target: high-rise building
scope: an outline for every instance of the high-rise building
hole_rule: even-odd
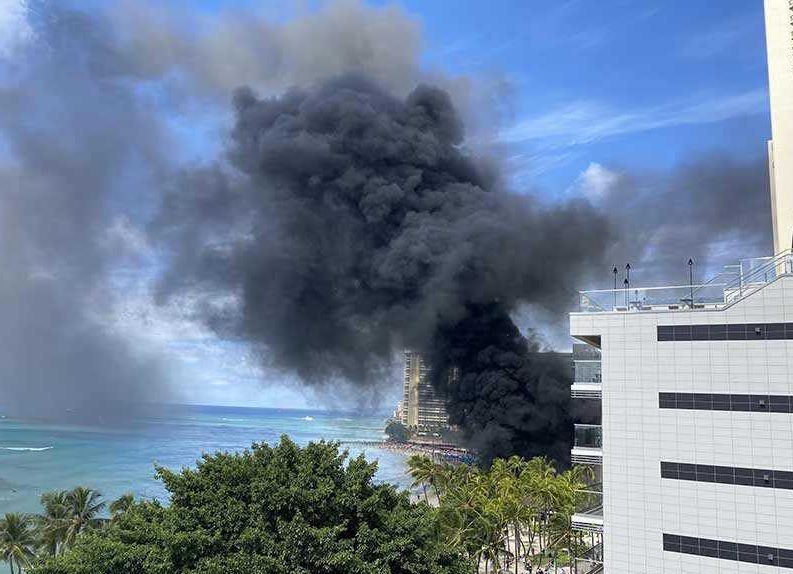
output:
[[[572,461],[593,465],[601,479],[592,485],[588,504],[573,516],[572,527],[586,532],[592,548],[577,560],[578,573],[603,572],[610,574],[661,573],[793,573],[793,256],[790,249],[793,236],[793,0],[765,0],[773,141],[769,143],[775,256],[741,261],[705,284],[639,289],[629,285],[625,289],[581,292],[580,311],[570,314],[571,335],[589,347],[574,346],[576,374],[572,392],[575,397],[602,398],[602,425],[576,425]]]
[[[421,354],[415,351],[405,350],[405,358],[403,396],[401,404],[398,410],[402,424],[414,431],[419,435],[431,435],[438,434],[449,427],[449,423],[444,400],[435,390],[429,379],[430,373],[430,367]]]
[[[793,0],[765,0],[765,14],[769,83],[769,92],[771,105],[772,139],[768,144],[772,207],[774,218],[774,248],[776,253],[793,247],[793,38]]]
[[[602,425],[577,425],[572,456],[574,462],[594,465],[602,474],[602,486],[594,485],[590,506],[573,515],[573,527],[594,533],[593,548],[578,571],[617,574],[684,572],[703,574],[733,572],[776,573],[793,570],[793,258],[788,250],[774,257],[746,261],[717,280],[703,285],[582,292],[580,311],[570,314],[571,335],[592,348],[591,357],[578,350],[573,395],[602,398]]]

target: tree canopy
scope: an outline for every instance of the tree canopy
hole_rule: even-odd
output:
[[[385,432],[390,439],[397,442],[408,442],[411,438],[411,433],[409,429],[399,421],[395,420],[390,420],[385,428]]]
[[[255,444],[246,453],[205,455],[195,469],[185,469],[178,473],[158,467],[157,472],[170,494],[170,504],[165,506],[155,501],[134,502],[102,529],[85,531],[69,550],[44,560],[30,570],[31,574],[461,574],[473,572],[471,564],[457,551],[440,542],[434,530],[433,511],[425,505],[412,505],[406,492],[372,482],[377,463],[369,463],[361,456],[351,459],[334,443],[314,443],[302,448],[284,436],[278,445]]]

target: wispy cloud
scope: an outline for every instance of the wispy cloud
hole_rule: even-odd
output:
[[[642,109],[623,111],[589,101],[576,101],[537,116],[526,118],[501,131],[499,135],[500,141],[507,143],[535,142],[540,141],[553,148],[587,144],[615,136],[681,126],[715,123],[737,117],[764,113],[767,109],[767,92],[760,89],[733,95],[694,99]]]
[[[724,53],[732,55],[736,53],[733,48],[750,37],[755,30],[754,23],[751,19],[741,18],[720,22],[711,28],[699,31],[694,35],[686,39],[682,44],[679,50],[681,56],[692,59],[707,59]]]
[[[24,0],[0,0],[0,58],[6,58],[11,57],[15,49],[29,40],[32,36],[32,31],[27,19],[27,2]]]

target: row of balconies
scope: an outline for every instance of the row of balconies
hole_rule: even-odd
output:
[[[579,571],[588,573],[601,572],[603,567],[602,552],[603,512],[602,485],[598,483],[589,486],[583,501],[571,518],[571,525],[574,529],[591,533],[597,542],[586,556],[577,557],[576,564],[582,566]],[[572,398],[593,399],[602,399],[602,374],[599,350],[589,345],[576,343],[573,347],[574,373],[574,381],[571,388]],[[603,460],[602,425],[576,424],[574,431],[574,443],[571,453],[571,462],[578,464],[597,465],[596,475],[601,476],[600,466]]]

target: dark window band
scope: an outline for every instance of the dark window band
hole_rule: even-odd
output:
[[[667,462],[661,461],[661,477],[668,479],[750,486],[793,490],[793,472],[768,469],[741,468],[720,466]]]
[[[727,325],[658,325],[658,341],[744,341],[793,339],[793,323],[742,323]]]
[[[663,533],[663,550],[670,552],[675,552],[757,564],[771,565],[783,568],[793,569],[793,550],[778,548],[744,544],[724,541],[683,536]]]
[[[793,396],[783,395],[716,394],[706,393],[681,393],[659,392],[659,408],[666,409],[706,410],[727,411],[760,412],[793,413]]]

